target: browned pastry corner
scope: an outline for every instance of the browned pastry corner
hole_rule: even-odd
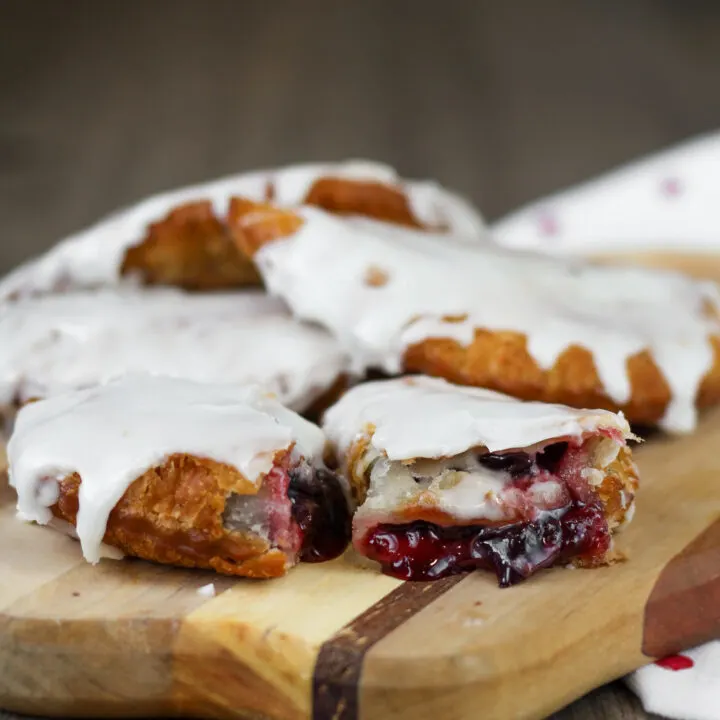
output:
[[[127,250],[121,269],[123,275],[133,274],[149,285],[172,285],[191,290],[215,290],[262,285],[261,280],[253,263],[234,243],[226,225],[216,217],[210,201],[201,201],[182,205],[172,210],[163,220],[149,225],[146,235],[139,244]]]
[[[242,248],[242,242],[232,243],[232,237],[238,238],[241,216],[251,211],[274,212],[281,224],[271,228],[276,233],[289,234],[289,228],[297,229],[302,221],[293,214],[274,209],[271,205],[234,198],[230,201],[228,217],[229,227],[215,215],[210,201],[189,202],[172,209],[164,219],[149,225],[146,235],[139,243],[127,250],[120,270],[123,275],[136,275],[147,285],[170,285],[192,290],[215,290],[262,285],[261,280],[254,265]],[[380,183],[327,177],[319,179],[313,183],[304,202],[337,214],[354,214],[411,227],[424,227],[413,215],[406,195],[398,188]],[[270,201],[274,195],[273,185],[269,182],[266,194]]]
[[[602,507],[611,536],[631,519],[630,510],[633,506],[627,502],[627,497],[634,498],[637,492],[639,481],[637,468],[632,458],[632,451],[627,446],[620,449],[618,456],[604,470],[604,480],[593,489]],[[612,545],[602,556],[582,555],[573,559],[571,564],[577,567],[597,567],[624,560],[625,556]]]
[[[211,569],[223,574],[261,578],[282,576],[293,562],[286,552],[269,544],[265,539],[245,528],[233,528],[227,511],[233,497],[259,496],[261,492],[234,467],[184,454],[177,454],[169,457],[163,465],[148,470],[132,483],[109,516],[104,542],[129,555],[160,563],[195,568]],[[75,525],[78,511],[78,495],[81,479],[76,472],[59,483],[59,499],[52,509],[53,515]],[[277,456],[276,465],[288,461]]]
[[[376,183],[365,183],[334,179],[321,179],[314,184],[308,196],[307,204],[317,205],[328,211],[338,214],[355,214],[417,228],[423,227],[411,216],[406,197],[396,189]],[[300,228],[305,220],[291,210],[279,207],[269,202],[257,202],[241,197],[233,197],[230,202],[228,217],[228,225],[238,247],[247,256],[252,257],[264,244],[290,236]]]
[[[378,182],[326,177],[315,181],[305,199],[305,204],[319,207],[329,212],[342,215],[359,215],[382,221],[421,229],[425,227],[413,214],[407,196],[399,188]]]
[[[215,215],[211,201],[190,202],[174,208],[161,220],[149,225],[145,237],[136,245],[127,250],[121,268],[121,274],[138,276],[147,285],[169,285],[197,291],[218,290],[262,285],[262,281],[242,242],[242,217],[251,212],[273,214],[273,219],[267,218],[269,235],[284,236],[300,226],[303,221],[292,213],[279,210],[270,205],[232,197],[229,206],[227,222]],[[407,196],[397,187],[377,182],[325,177],[314,181],[303,203],[320,207],[329,212],[342,215],[352,214],[416,228],[426,227],[413,215]],[[270,202],[274,197],[274,185],[269,181],[265,193]],[[256,233],[261,233],[261,228],[254,220],[252,225]],[[263,236],[248,240],[258,243]]]
[[[633,461],[631,449],[626,446],[620,449],[617,458],[604,469],[605,477],[601,484],[594,488],[604,508],[611,533],[630,519],[626,517],[628,512],[628,503],[624,502],[623,493],[626,493],[633,498],[637,493],[639,482],[637,467]]]
[[[528,352],[526,335],[517,332],[476,329],[473,343],[465,346],[450,338],[429,338],[408,348],[404,357],[404,370],[442,377],[457,384],[489,388],[523,399],[565,404],[576,407],[603,408],[615,411],[621,410],[631,422],[653,425],[660,421],[671,398],[671,392],[665,378],[648,351],[639,352],[628,359],[627,367],[631,388],[630,402],[620,406],[607,395],[598,374],[591,352],[580,346],[568,346],[550,370],[543,370]],[[713,336],[714,364],[703,380],[696,401],[699,408],[720,402],[720,338]]]
[[[251,258],[264,245],[291,235],[301,227],[304,221],[301,217],[292,211],[279,208],[269,203],[261,203],[238,197],[232,197],[228,212],[228,226],[237,246],[241,253]]]

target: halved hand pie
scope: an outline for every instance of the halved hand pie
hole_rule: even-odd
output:
[[[18,491],[18,514],[22,519],[48,525],[54,518],[73,524],[87,561],[99,561],[102,541],[132,556],[167,564],[212,569],[225,574],[266,578],[281,575],[298,560],[317,562],[341,555],[350,537],[350,512],[344,484],[320,464],[324,443],[323,432],[253,387],[201,384],[161,377],[128,376],[108,384],[35,402],[20,409],[8,449],[10,483]]]
[[[20,267],[0,283],[0,300],[72,289],[83,289],[116,284],[127,277],[151,285],[171,285],[190,290],[214,290],[259,285],[260,279],[250,259],[232,242],[226,218],[230,198],[237,195],[259,201],[272,200],[290,205],[309,204],[343,215],[362,215],[386,222],[462,235],[474,240],[484,234],[484,223],[478,212],[466,201],[434,183],[402,180],[392,168],[376,163],[353,161],[333,164],[308,164],[242,174],[154,196],[118,213],[63,241],[43,256]]]
[[[323,426],[340,468],[351,484],[359,508],[353,522],[353,544],[360,553],[378,562],[386,573],[406,580],[431,580],[478,568],[494,570],[501,586],[515,584],[542,568],[565,563],[591,568],[615,560],[612,535],[631,518],[638,476],[626,440],[632,437],[624,417],[602,410],[575,410],[562,406],[520,402],[491,391],[455,386],[438,379],[418,376],[363,384],[349,391],[326,415]]]
[[[495,389],[525,399],[624,411],[632,423],[657,424],[670,431],[685,432],[694,429],[697,407],[720,401],[720,293],[713,283],[695,281],[679,274],[631,268],[605,267],[510,251],[482,243],[469,243],[360,218],[340,219],[315,208],[288,209],[237,199],[233,200],[232,231],[241,249],[254,258],[270,293],[284,298],[297,318],[320,323],[330,330],[360,369],[378,368],[391,375],[409,371],[437,375],[457,383]]]

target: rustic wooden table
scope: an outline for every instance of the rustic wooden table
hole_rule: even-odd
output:
[[[320,0],[244,3],[219,0],[140,3],[80,1],[0,0],[0,214],[4,232],[0,248],[0,273],[109,211],[151,192],[248,168],[313,159],[372,157],[390,162],[410,176],[433,176],[469,195],[493,219],[521,202],[687,136],[715,128],[720,118],[720,51],[714,30],[720,20],[720,3],[637,0],[631,6],[618,0],[595,4],[556,1],[503,3],[477,0],[407,0],[348,3]],[[626,688],[617,682],[591,694],[555,716],[564,720],[649,718]]]

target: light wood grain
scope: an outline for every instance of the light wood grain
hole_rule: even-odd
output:
[[[199,707],[206,708],[208,703],[218,704],[230,713],[238,707],[248,707],[272,717],[308,717],[311,713],[313,668],[320,646],[354,618],[398,586],[400,581],[367,571],[343,559],[323,565],[306,565],[275,583],[238,583],[231,591],[187,617],[177,640],[176,651],[179,657],[175,673],[182,687],[181,696],[188,707],[197,707],[198,688],[204,697]],[[240,683],[227,681],[227,676],[218,667],[218,658],[231,657],[241,661],[243,676],[266,683],[267,693],[258,693]],[[282,697],[283,713],[271,714],[278,695]]]
[[[720,253],[706,252],[694,252],[690,253],[676,252],[630,252],[594,255],[593,260],[605,264],[635,265],[666,270],[678,271],[697,278],[720,281]]]

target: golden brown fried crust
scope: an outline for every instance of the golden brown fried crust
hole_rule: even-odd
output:
[[[404,356],[404,371],[439,376],[457,384],[489,388],[523,399],[565,404],[575,407],[602,408],[614,411],[622,410],[631,422],[652,425],[660,422],[671,399],[670,387],[648,351],[639,352],[628,359],[627,367],[631,388],[630,402],[620,405],[608,396],[599,377],[591,352],[581,346],[569,346],[550,369],[544,371],[528,352],[526,335],[517,332],[476,329],[473,343],[465,346],[450,338],[431,338],[409,347]],[[711,337],[715,357],[713,366],[703,380],[696,401],[699,408],[720,402],[720,337]]]
[[[238,197],[232,197],[230,203],[228,214],[228,225],[233,238],[241,253],[248,257],[252,258],[263,245],[292,235],[303,225],[304,221],[301,217],[293,212],[279,208],[269,203],[260,203]]]
[[[315,183],[308,196],[307,204],[314,204],[337,214],[356,214],[412,227],[424,228],[411,214],[406,198],[399,190],[376,183],[365,183],[332,179],[323,179]],[[258,203],[244,198],[235,197],[231,199],[228,217],[228,224],[237,245],[244,254],[251,257],[266,244],[292,235],[301,227],[304,219],[292,211],[278,207],[269,202]],[[425,228],[439,230],[443,228]]]
[[[216,290],[262,285],[262,281],[248,253],[242,251],[242,242],[237,239],[239,210],[273,210],[272,206],[234,198],[230,203],[227,224],[216,216],[209,201],[192,202],[173,208],[163,220],[149,225],[146,235],[137,245],[127,250],[121,269],[123,275],[136,275],[147,285],[169,285],[191,290]],[[311,187],[304,202],[337,214],[354,214],[402,225],[420,228],[424,227],[412,213],[407,196],[398,188],[380,183],[327,177],[318,179]],[[284,213],[284,223],[290,222],[296,230],[303,221],[289,213]],[[277,237],[289,234],[281,222],[281,227],[272,227]],[[270,201],[274,195],[274,186],[269,182],[266,193]]]
[[[208,201],[185,204],[174,209],[161,221],[149,225],[145,238],[137,245],[127,250],[121,270],[122,275],[137,275],[147,285],[171,285],[190,290],[217,290],[262,284],[259,274],[249,257],[241,252],[235,244],[226,225],[214,215],[212,204]]]
[[[632,453],[629,447],[621,447],[616,459],[604,469],[605,477],[602,483],[594,489],[604,508],[610,531],[614,531],[624,524],[638,488],[639,479],[637,469],[632,459]]]
[[[292,562],[283,551],[270,547],[267,541],[257,535],[226,529],[223,524],[223,513],[228,494],[250,495],[257,493],[257,487],[231,466],[182,454],[169,456],[163,465],[149,470],[132,483],[109,516],[104,542],[130,555],[159,563],[194,568],[211,569],[223,574],[261,578],[282,576]],[[58,501],[51,509],[55,516],[75,525],[78,511],[78,495],[81,479],[78,474],[72,474],[61,481]]]
[[[364,467],[360,462],[367,451],[370,445],[372,437],[375,431],[375,426],[371,424],[365,429],[365,434],[358,438],[350,447],[345,462],[346,475],[347,475],[353,501],[358,507],[364,503],[367,497],[370,481],[371,467]]]
[[[304,202],[305,204],[317,206],[329,212],[342,215],[360,215],[386,222],[422,229],[423,225],[413,214],[407,196],[399,188],[377,182],[334,178],[319,178],[312,186]]]

